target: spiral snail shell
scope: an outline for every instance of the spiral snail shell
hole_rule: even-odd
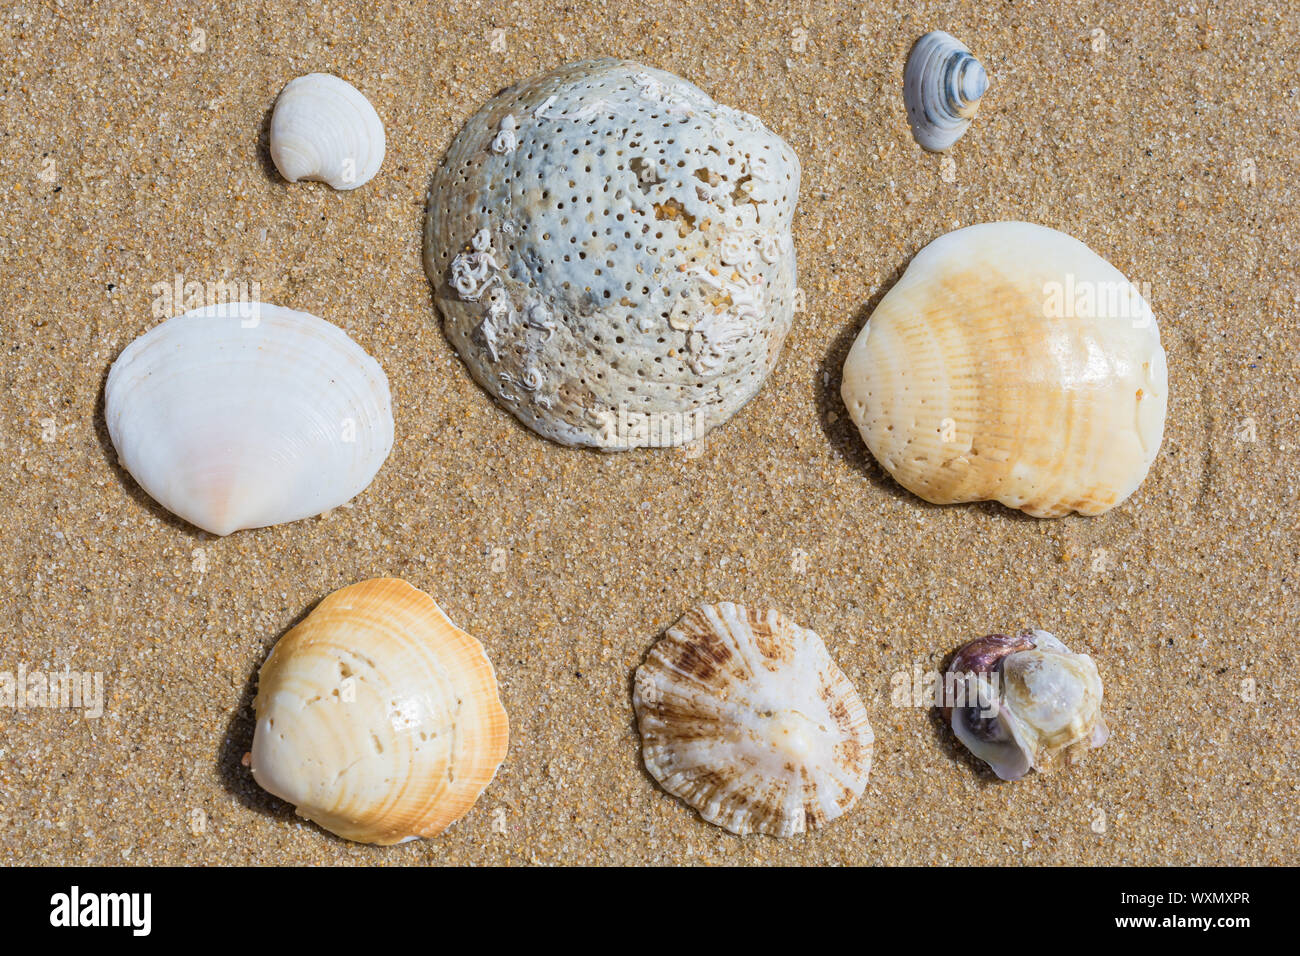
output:
[[[945,151],[965,134],[988,87],[988,77],[983,67],[964,44],[942,31],[933,31],[922,36],[914,45],[907,61],[904,74],[904,97],[908,118],[914,137],[923,148],[933,152]]]

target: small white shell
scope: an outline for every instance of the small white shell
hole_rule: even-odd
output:
[[[270,126],[270,153],[279,172],[290,182],[309,180],[325,182],[336,190],[351,190],[365,184],[378,172],[385,154],[385,131],[379,116],[364,95],[349,83],[331,74],[313,73],[289,81],[277,99]]]
[[[1049,632],[1034,629],[1014,638],[992,635],[969,642],[955,656],[948,673],[961,676],[955,683],[963,696],[945,709],[955,735],[972,753],[989,764],[1000,779],[1017,780],[1033,769],[1044,773],[1078,761],[1087,750],[1102,746],[1110,734],[1101,713],[1103,687],[1095,664],[1087,654],[1074,654]]]
[[[904,81],[904,100],[913,135],[922,148],[936,152],[946,150],[966,132],[988,87],[987,73],[965,45],[944,31],[933,31],[921,37],[912,48],[905,68]]]
[[[774,836],[788,836],[836,819],[856,802],[866,785],[874,738],[860,695],[830,657],[820,637],[773,610],[757,612],[729,603],[699,607],[687,613],[655,644],[636,673],[634,699],[646,767],[666,791],[694,806],[705,820],[741,835],[755,831]]]
[[[499,699],[493,668],[478,640],[454,626],[430,596],[399,579],[371,579],[334,592],[277,643],[259,674],[251,768],[258,785],[296,806],[298,814],[349,840],[387,845],[439,833],[469,810],[506,756],[509,722]]]
[[[339,328],[310,314],[261,303],[232,303],[207,307],[168,320],[133,341],[112,365],[105,387],[105,412],[109,432],[122,464],[148,494],[174,514],[216,535],[301,519],[342,505],[367,487],[392,448],[394,429],[387,378],[378,363]]]

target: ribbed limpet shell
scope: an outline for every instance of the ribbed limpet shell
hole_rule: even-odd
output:
[[[1135,285],[1085,244],[1061,232],[1021,221],[975,225],[941,236],[918,253],[896,285],[884,296],[851,348],[843,368],[842,396],[874,458],[904,487],[930,502],[946,504],[991,499],[1038,517],[1101,514],[1131,496],[1147,474],[1161,445],[1168,393],[1166,361],[1154,315]]]
[[[506,756],[509,723],[499,698],[493,669],[479,641],[455,626],[429,595],[398,579],[372,579],[333,592],[278,642],[260,671],[255,708],[257,722],[251,755],[253,778],[266,790],[295,805],[298,813],[345,839],[386,845],[438,834],[469,811]]]
[[[701,606],[683,615],[653,647],[636,672],[634,698],[645,766],[665,790],[692,805],[705,820],[738,834],[754,832],[783,837],[831,822],[849,809],[864,791],[870,767],[874,737],[860,695],[830,657],[820,637],[774,610],[755,611],[730,603]]]
[[[795,298],[795,258],[790,228],[799,184],[799,164],[791,148],[753,116],[716,103],[695,86],[668,73],[625,60],[605,59],[573,63],[521,82],[497,95],[466,123],[435,174],[428,198],[424,263],[447,334],[477,382],[532,430],[559,443],[608,450],[688,444],[728,419],[755,394],[776,362],[792,321]]]

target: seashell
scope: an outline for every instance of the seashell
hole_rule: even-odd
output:
[[[1018,779],[1033,769],[1044,773],[1078,761],[1087,750],[1102,746],[1110,734],[1101,713],[1102,686],[1095,664],[1087,654],[1074,654],[1049,632],[1034,629],[1015,637],[992,634],[962,646],[950,665],[944,692],[953,691],[943,712],[958,739],[1005,781]]]
[[[904,71],[904,100],[914,139],[925,149],[936,152],[946,150],[965,134],[987,89],[988,79],[984,68],[965,45],[944,31],[931,31],[916,41],[909,55]]]
[[[626,427],[652,425],[665,445],[687,444],[728,419],[756,393],[776,362],[793,318],[796,270],[790,229],[799,183],[799,163],[790,147],[753,117],[718,104],[695,86],[665,72],[620,59],[578,62],[525,81],[495,96],[463,127],[435,174],[428,199],[424,261],[446,332],[477,382],[532,430],[559,443],[614,451],[638,446]],[[539,310],[549,318],[544,333],[529,317]]]
[[[634,700],[646,767],[664,789],[696,808],[705,820],[740,835],[755,832],[786,837],[835,820],[854,804],[866,786],[874,738],[860,695],[830,657],[821,638],[774,610],[754,611],[729,603],[701,606],[683,615],[653,647],[635,674]]]
[[[378,363],[340,329],[312,315],[263,303],[231,303],[207,307],[167,320],[132,342],[112,365],[105,387],[105,412],[109,433],[123,466],[152,498],[176,515],[215,535],[276,524],[316,515],[347,502],[368,486],[392,448],[394,428],[388,382]]]
[[[1161,445],[1167,400],[1166,360],[1155,319],[1142,295],[1121,273],[1079,241],[1054,230],[1026,223],[1001,222],[972,226],[945,235],[923,249],[876,308],[849,352],[843,371],[842,397],[872,454],[902,486],[932,503],[952,503],[991,499],[1038,517],[1103,513],[1132,495],[1147,473]]]
[[[386,845],[438,834],[467,813],[494,776],[508,749],[508,720],[499,698],[493,668],[479,642],[453,624],[430,596],[400,579],[371,579],[333,592],[277,643],[259,673],[251,763],[253,777],[263,789],[295,805],[298,814],[348,840]]]
[[[336,190],[353,190],[370,181],[379,170],[385,154],[386,140],[383,124],[373,107],[362,93],[349,83],[331,74],[313,73],[291,80],[280,93],[272,114],[269,139],[270,153],[276,168],[290,183],[305,180],[325,182]]]

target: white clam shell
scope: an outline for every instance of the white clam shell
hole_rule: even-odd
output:
[[[398,579],[373,579],[335,591],[277,643],[259,674],[251,771],[259,786],[295,805],[298,813],[348,840],[387,845],[435,835],[465,814],[492,780],[508,749],[508,719],[499,699],[493,668],[477,639],[454,626],[429,595]]]
[[[1039,517],[1102,513],[1128,498],[1139,486],[1157,456],[1163,434],[1168,392],[1166,361],[1154,315],[1134,283],[1081,242],[1061,232],[1028,223],[1002,222],[967,227],[943,236],[921,250],[875,310],[852,347],[844,365],[841,395],[874,458],[903,486],[934,504],[994,500]]]
[[[261,303],[231,303],[204,308],[167,320],[132,342],[112,365],[105,387],[105,412],[109,432],[122,464],[148,494],[170,511],[202,529],[218,535],[301,519],[344,504],[367,487],[392,448],[394,429],[387,378],[378,363],[340,329],[310,314]]]
[[[687,613],[655,644],[636,673],[634,699],[646,767],[664,789],[694,806],[705,820],[738,834],[758,832],[774,836],[789,836],[834,820],[852,806],[864,790],[870,767],[874,737],[860,695],[830,657],[820,637],[773,610],[757,612],[729,603],[702,606]]]
[[[944,31],[933,31],[919,38],[909,54],[904,73],[904,100],[910,125],[915,139],[925,149],[936,152],[946,150],[965,134],[988,87],[987,73],[965,45]]]
[[[1044,773],[1078,761],[1087,750],[1102,746],[1110,734],[1101,713],[1103,687],[1095,664],[1089,655],[1073,653],[1050,632],[1035,629],[1021,637],[1028,647],[1006,654],[992,671],[972,676],[966,680],[965,701],[997,701],[994,706],[953,707],[950,716],[954,734],[974,755],[987,762],[1001,780],[1017,780],[1033,769]],[[960,673],[960,663],[955,659],[953,669]]]
[[[311,73],[290,81],[277,98],[270,125],[269,146],[272,159],[282,176],[290,182],[309,180],[325,182],[336,190],[350,190],[360,187],[373,178],[380,168],[385,154],[386,140],[383,124],[373,107],[362,93],[349,83],[331,74]]]
[[[428,200],[425,264],[447,335],[480,385],[535,432],[560,443],[611,450],[688,444],[730,417],[756,393],[774,365],[792,322],[795,297],[795,258],[790,229],[799,183],[799,164],[791,148],[752,116],[716,103],[696,87],[673,75],[628,61],[606,59],[571,64],[521,83],[495,96],[459,133],[435,175]]]

